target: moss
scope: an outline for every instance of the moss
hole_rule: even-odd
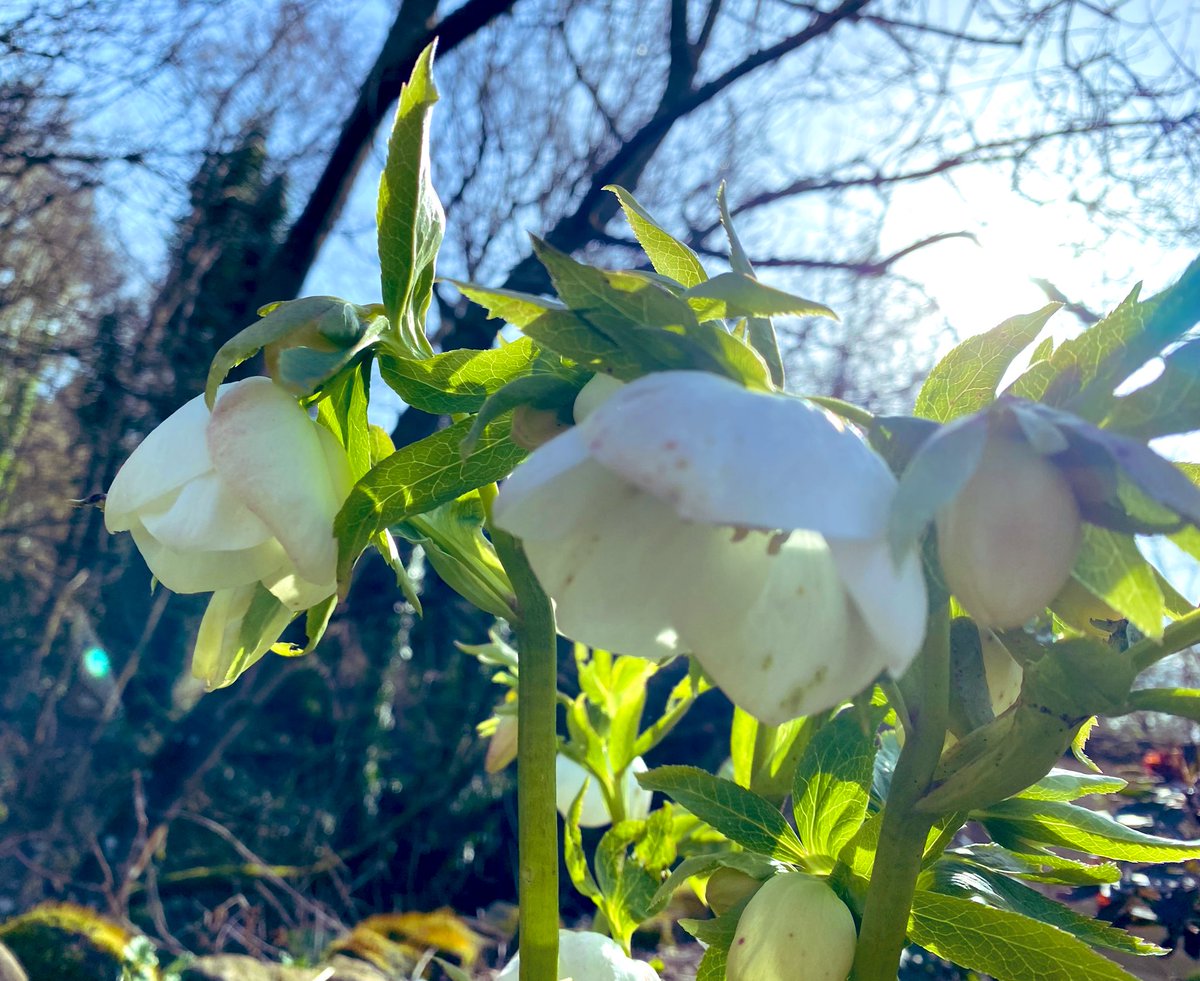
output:
[[[71,904],[45,904],[0,925],[0,939],[16,956],[32,981],[156,981],[159,977],[152,951],[144,939],[89,909]]]

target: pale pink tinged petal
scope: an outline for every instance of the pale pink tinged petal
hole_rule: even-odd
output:
[[[886,654],[886,667],[897,676],[905,670],[923,644],[927,618],[927,594],[919,553],[914,548],[908,551],[898,568],[893,561],[887,541],[864,542],[831,540],[829,544],[848,593],[878,645]]]
[[[322,584],[311,583],[294,574],[286,573],[281,575],[264,577],[263,584],[280,602],[293,611],[300,612],[316,605],[336,592],[337,584],[335,579]]]
[[[163,545],[182,551],[225,551],[251,548],[273,538],[271,532],[261,520],[241,504],[224,486],[215,472],[209,472],[188,482],[166,509],[143,508],[139,516],[144,527]]]
[[[266,576],[275,574],[288,560],[279,543],[273,539],[248,549],[232,551],[181,551],[173,549],[156,540],[139,521],[130,528],[133,539],[151,571],[163,586],[177,593],[207,592],[257,582]]]
[[[555,601],[559,631],[564,635],[592,646],[660,661],[680,652],[669,614],[669,592],[681,577],[683,568],[676,559],[675,539],[686,527],[667,506],[597,467],[592,479],[569,499],[589,505],[572,529],[554,538],[525,538],[524,547],[533,568],[546,591]]]
[[[571,429],[544,444],[526,458],[503,483],[493,506],[492,518],[496,526],[525,541],[537,538],[551,539],[570,533],[592,507],[597,496],[592,490],[593,482],[604,477],[605,469],[589,459],[577,429]]]
[[[785,543],[764,533],[754,533],[732,542],[730,529],[695,527],[687,549],[681,550],[680,559],[690,571],[690,591],[675,594],[673,621],[682,640],[714,682],[737,705],[769,725],[828,708],[854,693],[880,669],[867,673],[851,662],[852,613],[835,562],[822,536],[796,531]]]
[[[108,491],[105,503],[105,525],[110,532],[128,530],[136,519],[133,514],[142,507],[212,469],[212,464],[205,441],[205,429],[210,415],[202,396],[197,396],[178,409],[146,437],[121,467]]]
[[[259,636],[251,644],[243,645],[241,634],[244,620],[256,593],[257,583],[245,586],[220,590],[214,593],[202,620],[192,658],[192,672],[210,691],[232,683],[231,668],[237,667],[237,675],[263,657],[291,620],[292,613],[281,606],[267,619]]]
[[[627,384],[592,413],[578,427],[593,457],[643,490],[671,504],[680,516],[701,522],[767,529],[806,529],[841,538],[878,538],[884,530],[896,482],[881,459],[839,420],[797,398],[753,392],[715,374],[685,371],[650,374]]]
[[[218,474],[233,493],[270,528],[293,562],[299,575],[313,582],[324,582],[333,576],[338,554],[332,524],[341,502],[335,499],[322,445],[313,422],[290,395],[266,378],[254,378],[233,384],[215,406],[207,431],[208,448]]]

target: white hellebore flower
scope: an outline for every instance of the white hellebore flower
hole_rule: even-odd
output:
[[[659,974],[647,963],[629,957],[615,940],[594,932],[579,932],[559,929],[559,965],[558,976],[561,981],[659,981]],[[520,957],[518,953],[496,977],[495,981],[518,981]]]
[[[201,395],[185,404],[146,437],[117,473],[105,502],[105,522],[109,532],[129,531],[155,577],[167,588],[180,593],[215,591],[197,639],[196,663],[215,658],[235,644],[260,582],[279,602],[263,620],[261,656],[294,614],[321,602],[336,592],[337,545],[333,533],[333,520],[353,485],[347,453],[332,434],[309,418],[293,397],[266,377],[258,377],[221,386],[211,414]]]
[[[580,827],[593,828],[605,826],[613,822],[598,781],[588,773],[586,769],[568,757],[560,755],[556,759],[556,802],[559,813],[566,818],[575,799],[586,781],[590,780],[583,798],[579,821]],[[652,792],[641,788],[636,778],[637,774],[647,772],[647,766],[641,757],[635,757],[624,772],[621,788],[626,819],[644,820],[649,814],[652,796]]]
[[[589,383],[576,401],[576,426],[537,449],[513,472],[494,505],[496,524],[522,539],[532,566],[555,603],[561,632],[592,646],[658,660],[689,651],[733,702],[766,723],[775,724],[831,706],[861,690],[885,668],[897,674],[909,664],[923,640],[927,599],[918,556],[912,552],[897,567],[884,536],[896,481],[878,456],[840,421],[797,397],[753,392],[714,374],[688,371],[654,373],[622,386],[604,377]]]

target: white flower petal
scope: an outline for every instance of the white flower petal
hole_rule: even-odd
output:
[[[861,651],[872,641],[851,607],[833,557],[824,539],[813,532],[794,532],[785,543],[758,532],[733,542],[728,529],[695,529],[689,547],[678,559],[693,571],[691,595],[677,595],[673,618],[681,639],[715,683],[739,706],[767,724],[780,724],[792,718],[829,708],[863,688],[884,666],[877,653]]]
[[[560,814],[566,818],[574,801],[586,781],[590,781],[582,801],[579,823],[581,827],[588,828],[602,827],[611,823],[611,817],[598,781],[593,777],[579,764],[565,756],[559,755],[556,759],[556,805]]]
[[[285,391],[266,378],[252,378],[232,385],[215,406],[207,431],[208,449],[218,474],[235,495],[271,529],[302,577],[316,583],[330,579],[335,571],[337,552],[332,523],[342,501],[335,499],[324,450],[313,421]]]
[[[669,615],[671,589],[678,583],[680,566],[675,560],[675,539],[686,527],[664,503],[638,491],[592,462],[571,471],[554,485],[559,496],[545,506],[541,515],[548,526],[568,525],[556,538],[528,537],[523,540],[525,551],[541,584],[555,601],[559,632],[591,646],[659,661],[680,652]],[[570,524],[560,511],[569,512]]]
[[[192,672],[210,691],[228,685],[239,674],[265,655],[291,620],[292,613],[281,605],[266,618],[259,634],[251,643],[243,644],[241,635],[245,618],[258,591],[257,583],[235,588],[217,590],[210,601],[199,628],[192,661]]]
[[[278,575],[280,569],[289,565],[289,560],[277,541],[273,539],[248,549],[229,551],[182,551],[171,548],[156,540],[139,521],[129,529],[136,544],[151,571],[163,586],[177,593],[206,592],[258,582],[264,578]]]
[[[591,932],[580,932],[559,929],[559,963],[557,978],[575,981],[659,981],[659,976],[649,964],[629,957],[614,939]],[[495,981],[517,981],[519,974],[519,952],[496,977]]]
[[[920,648],[925,636],[927,612],[927,596],[920,555],[915,549],[909,551],[898,568],[892,560],[890,549],[886,541],[863,542],[830,540],[829,544],[846,588],[885,659],[887,668],[897,676],[905,670]]]
[[[841,422],[798,398],[752,392],[727,379],[704,372],[681,371],[650,374],[625,385],[583,420],[578,428],[592,456],[634,485],[672,505],[680,516],[702,522],[766,529],[806,529],[841,538],[874,538],[882,535],[896,482],[880,458]]]
[[[623,782],[623,792],[627,819],[643,820],[649,815],[653,793],[641,787],[637,780],[637,774],[648,772],[648,767],[641,756],[634,758],[625,771]]]
[[[197,396],[178,409],[148,435],[119,469],[108,491],[105,503],[105,525],[110,532],[128,530],[136,519],[133,512],[212,469],[205,439],[205,429],[210,415],[202,396]]]
[[[555,538],[572,533],[576,526],[595,505],[598,495],[591,492],[590,484],[605,471],[590,459],[577,429],[570,429],[544,444],[526,458],[503,483],[493,506],[493,523],[526,542],[539,538]]]
[[[299,612],[316,605],[335,593],[337,588],[336,579],[322,584],[312,583],[294,574],[284,574],[279,576],[263,578],[263,585],[282,603],[291,610]]]
[[[251,548],[272,538],[271,532],[262,521],[242,505],[224,486],[214,471],[192,479],[184,486],[165,509],[157,510],[147,507],[142,509],[139,516],[144,527],[163,545],[183,551],[221,551]]]

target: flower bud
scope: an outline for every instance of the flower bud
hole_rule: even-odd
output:
[[[853,966],[857,937],[853,916],[847,907],[824,881],[804,873],[785,873],[769,880],[755,893],[740,917],[727,960],[727,981],[793,981],[799,977],[809,981],[844,981]]]
[[[1014,628],[1042,611],[1067,582],[1081,542],[1082,528],[1078,507],[1068,483],[1055,466],[1022,441],[993,435],[986,446],[978,468],[959,496],[937,516],[939,555],[946,582],[965,609],[981,627]]]
[[[559,755],[556,760],[556,800],[559,813],[566,818],[585,781],[590,781],[584,794],[578,825],[585,828],[602,827],[613,822],[599,782],[580,765],[566,756]],[[626,819],[641,820],[646,818],[650,810],[652,792],[641,788],[637,780],[637,774],[646,772],[647,767],[642,757],[636,757],[625,770],[621,788]]]
[[[614,939],[592,932],[581,932],[559,929],[559,967],[556,977],[564,981],[659,981],[659,976],[649,964],[629,957]],[[496,976],[496,981],[517,981],[520,973],[520,957],[518,953]]]
[[[706,882],[704,888],[704,900],[715,915],[720,916],[736,905],[752,896],[762,885],[761,881],[746,873],[734,868],[722,867],[713,872]]]

